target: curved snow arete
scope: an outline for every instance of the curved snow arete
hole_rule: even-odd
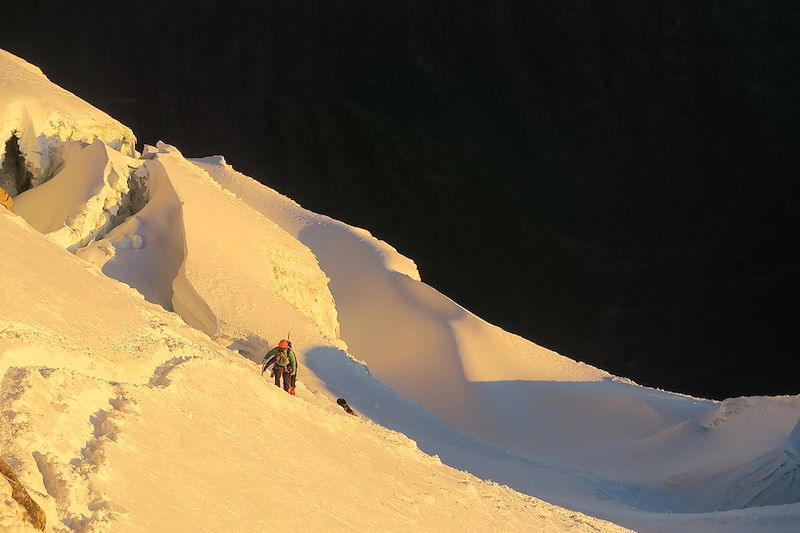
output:
[[[682,530],[699,519],[710,532],[724,524],[729,532],[732,519],[755,531],[763,512],[753,505],[795,504],[766,513],[780,518],[767,524],[800,524],[797,484],[797,446],[798,398],[737,399],[719,403],[644,388],[550,351],[487,323],[420,281],[414,263],[366,232],[302,209],[299,205],[233,170],[219,157],[188,163],[176,148],[160,143],[138,159],[116,152],[111,145],[79,143],[64,159],[58,183],[26,192],[24,212],[53,237],[67,227],[80,244],[91,241],[77,253],[167,309],[175,309],[189,323],[220,340],[250,343],[253,360],[269,342],[292,330],[303,362],[321,374],[301,377],[301,398],[333,387],[325,379],[364,383],[360,365],[353,364],[326,377],[332,367],[308,353],[347,348],[353,356],[367,362],[374,377],[485,445],[449,442],[448,456],[521,490],[636,527]],[[112,380],[97,387],[97,398],[110,398],[114,411],[100,410],[92,418],[98,422],[82,459],[88,466],[101,464],[96,452],[117,433],[104,421],[134,416],[119,382],[151,384],[156,368],[191,367],[193,361],[183,348],[189,344],[165,332],[178,326],[150,316],[145,329],[164,333],[167,352],[150,348],[151,339],[137,344],[154,363],[121,369],[102,358],[66,357],[86,351],[79,347],[64,349],[58,339],[87,336],[85,324],[52,333],[54,352],[65,356],[71,370]],[[149,201],[139,212],[110,229],[105,214],[122,203],[125,193],[112,192],[122,164],[146,173]],[[68,458],[42,455],[35,460],[56,500],[67,501],[56,480],[71,475]],[[5,68],[14,70],[0,93],[17,99],[14,83],[48,86],[40,71],[5,55]],[[60,206],[41,221],[34,197],[57,199],[63,189],[76,204]],[[44,388],[56,374],[27,371],[5,375],[10,387],[22,379]],[[39,338],[43,331],[10,321],[3,326],[16,339]],[[86,505],[94,508],[101,523],[114,513],[106,501],[93,501],[87,484]],[[19,347],[2,352],[5,364],[30,357],[24,339]],[[47,304],[58,310],[76,306],[67,295]],[[372,400],[389,404],[390,393],[375,386]],[[725,512],[686,517],[661,511]],[[37,134],[35,121],[26,121],[27,132]],[[128,322],[123,309],[108,314]],[[195,339],[191,350],[210,351]],[[78,160],[88,173],[73,172]],[[15,109],[0,97],[0,109]],[[41,114],[31,103],[28,116]],[[99,129],[115,132],[113,122]],[[74,223],[81,218],[102,223]],[[80,129],[80,115],[71,124]],[[2,212],[4,219],[20,220]]]
[[[416,401],[463,431],[526,460],[546,461],[578,468],[603,476],[601,492],[642,509],[705,512],[745,508],[752,505],[797,503],[799,499],[792,476],[796,467],[789,452],[786,462],[758,459],[784,454],[785,438],[800,418],[800,399],[766,398],[758,400],[771,415],[760,421],[767,426],[747,438],[735,438],[721,427],[708,427],[698,432],[684,432],[679,429],[725,411],[726,404],[645,388],[562,356],[488,324],[412,276],[396,271],[391,265],[408,263],[394,249],[359,229],[303,209],[298,204],[237,172],[219,156],[194,160],[215,179],[251,207],[274,221],[311,248],[328,277],[340,318],[342,337],[355,357],[365,361],[373,375],[409,399]],[[759,498],[749,497],[753,469],[743,470],[738,465],[751,463],[780,464],[781,472],[772,476],[767,490],[758,489]],[[747,428],[757,420],[738,413],[735,433],[751,433]],[[708,473],[685,481],[678,473],[688,470]],[[672,434],[668,448],[662,445],[659,435]],[[721,484],[717,474],[730,471]],[[625,490],[607,489],[615,484]]]

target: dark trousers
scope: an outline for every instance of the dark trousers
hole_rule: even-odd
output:
[[[293,386],[293,380],[292,378],[297,376],[291,376],[291,369],[286,367],[273,366],[273,370],[274,382],[276,386],[281,387],[281,377],[283,377],[283,389],[288,391],[290,386]]]

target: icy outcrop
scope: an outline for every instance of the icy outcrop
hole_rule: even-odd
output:
[[[76,96],[50,82],[40,69],[5,51],[0,50],[0,185],[14,198],[15,210],[34,227],[65,248],[74,251],[106,233],[125,218],[142,207],[147,200],[144,176],[135,171],[140,164],[130,156],[135,156],[135,137],[130,129]]]
[[[140,170],[141,162],[110,148],[99,139],[87,146],[80,142],[65,143],[63,150],[64,162],[63,167],[53,178],[42,185],[24,192],[15,199],[16,212],[22,216],[35,228],[65,248],[73,252],[93,240],[101,238],[124,219],[141,209],[148,199],[146,173]]]
[[[275,222],[241,203],[235,196],[224,189],[204,170],[185,159],[177,148],[163,143],[145,149],[146,165],[152,177],[168,180],[174,188],[181,203],[184,229],[185,260],[175,284],[174,308],[189,322],[196,324],[212,337],[221,336],[241,340],[251,333],[265,334],[274,328],[288,333],[300,317],[312,321],[320,333],[330,340],[339,338],[338,314],[328,279],[311,251]],[[288,305],[279,309],[264,306],[264,294],[276,293]],[[220,255],[238,258],[223,271],[210,264],[210,260]],[[229,327],[233,321],[242,319],[242,309],[247,309],[247,321],[236,328]],[[232,221],[227,226],[220,221]]]
[[[118,215],[118,224],[76,252],[77,256],[100,267],[103,273],[136,289],[146,300],[159,305],[170,311],[174,310],[173,298],[174,294],[173,283],[185,258],[182,206],[168,177],[159,172],[157,167],[148,166],[150,161],[138,160],[140,167],[133,171],[126,202],[122,203]]]
[[[0,143],[4,146],[7,141],[15,137],[21,154],[25,170],[30,173],[31,185],[35,187],[46,181],[56,173],[63,162],[62,148],[66,141],[80,141],[91,143],[99,139],[115,150],[128,155],[134,155],[136,139],[131,129],[69,92],[50,82],[40,69],[5,51],[0,49]],[[11,172],[9,165],[1,165],[7,156],[5,150],[0,156],[0,185],[13,196],[17,194],[16,178],[19,171]]]

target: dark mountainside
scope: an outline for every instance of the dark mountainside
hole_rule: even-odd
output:
[[[646,385],[715,398],[743,395],[800,393],[797,378],[786,369],[796,356],[798,205],[798,87],[800,7],[789,1],[655,0],[504,0],[469,3],[437,0],[298,2],[169,2],[147,9],[130,4],[74,7],[62,2],[13,3],[5,6],[0,46],[40,66],[51,79],[132,127],[142,143],[170,142],[189,156],[222,154],[237,168],[310,208],[371,231],[417,261],[424,280],[485,319],[555,350]]]

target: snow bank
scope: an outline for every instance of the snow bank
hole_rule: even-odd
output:
[[[311,212],[230,168],[220,157],[188,162],[174,147],[161,143],[134,159],[76,130],[88,140],[51,146],[65,161],[53,180],[19,196],[26,220],[0,208],[0,230],[8,253],[0,255],[0,452],[19,469],[21,482],[42,502],[54,531],[215,529],[260,531],[283,527],[286,516],[263,504],[266,493],[309,503],[291,519],[300,529],[343,531],[361,528],[389,530],[619,531],[619,527],[564,510],[472,476],[468,471],[571,508],[646,531],[732,532],[797,531],[800,518],[797,487],[800,397],[734,399],[719,403],[646,388],[550,351],[492,326],[419,280],[415,263],[367,232]],[[260,375],[257,364],[267,347],[291,333],[301,363],[297,397],[288,396]],[[6,57],[15,72],[5,89],[38,83],[45,103],[47,82],[34,66]],[[0,525],[19,519],[0,490]],[[349,417],[333,401],[344,393],[361,416]],[[54,104],[74,103],[70,94],[54,89]],[[14,103],[28,97],[6,90]]]
[[[0,255],[0,269],[6,277],[0,288],[0,445],[3,459],[18,466],[20,481],[39,499],[53,531],[192,531],[210,527],[222,531],[278,530],[286,525],[287,513],[263,502],[278,498],[297,511],[289,516],[293,527],[301,530],[348,531],[355,529],[454,531],[483,531],[500,527],[508,531],[624,531],[618,526],[556,507],[446,466],[419,451],[409,438],[343,412],[324,391],[302,387],[295,398],[263,380],[256,365],[216,344],[176,316],[144,300],[139,293],[99,273],[96,267],[71,255],[10,213],[0,213],[0,230],[16,253]],[[24,531],[17,511],[0,490],[0,525]],[[312,323],[303,334],[312,335]]]
[[[27,170],[31,172],[34,187],[49,179],[62,163],[61,149],[64,141],[82,141],[90,143],[98,138],[113,149],[128,155],[134,155],[135,137],[130,129],[79,98],[50,82],[40,69],[5,51],[0,49],[0,142],[2,147],[14,134],[18,139],[19,147],[24,157]],[[0,172],[0,185],[13,196],[18,192],[13,177],[6,172]],[[6,158],[4,152],[0,157],[0,164]]]
[[[161,173],[153,171],[140,160],[141,165],[135,173],[141,183],[138,188],[145,191],[142,197],[148,201],[140,210],[117,225],[102,238],[91,242],[76,252],[77,256],[100,267],[103,273],[136,289],[149,301],[160,305],[168,310],[173,310],[174,290],[175,281],[179,276],[186,255],[182,205],[169,179]]]
[[[800,415],[798,405],[785,406],[782,416],[762,418],[761,439],[733,437],[749,433],[746,419],[728,435],[722,431],[708,440],[709,430],[684,430],[703,425],[699,421],[726,407],[710,401],[648,389],[543,348],[481,320],[429,286],[389,265],[404,265],[401,256],[369,235],[345,224],[308,211],[291,200],[235,171],[219,157],[196,160],[214,179],[263,216],[271,219],[310,248],[329,279],[341,325],[341,336],[356,359],[365,361],[371,374],[466,433],[508,455],[488,470],[489,455],[456,452],[440,442],[427,448],[447,456],[447,460],[508,483],[528,493],[547,493],[553,502],[569,506],[580,500],[582,510],[629,525],[666,531],[685,531],[691,519],[665,515],[664,510],[708,513],[731,512],[737,506],[795,502],[791,451],[784,451],[785,436]],[[350,385],[352,378],[338,379],[326,357],[313,353],[305,363],[332,386],[360,398],[360,393]],[[714,531],[724,523],[724,530],[751,531],[751,515],[709,518],[697,531]],[[430,438],[431,432],[376,408],[371,415]],[[589,489],[539,467],[542,462],[580,470],[571,475],[588,483]],[[767,482],[772,488],[755,499],[750,490],[760,491],[764,486],[753,482],[755,473],[774,467]],[[789,523],[798,515],[798,508],[788,508],[783,518]],[[769,411],[780,403],[768,399]],[[461,444],[476,451],[481,446]],[[585,494],[595,491],[599,500]],[[574,487],[561,493],[561,486]]]
[[[669,449],[664,449],[666,442],[660,442],[659,454],[664,459],[681,459],[671,472],[665,472],[666,479],[657,492],[666,499],[678,502],[676,506],[688,512],[703,512],[800,503],[800,454],[798,450],[798,436],[800,432],[800,396],[790,397],[757,397],[729,399],[721,403],[718,409],[704,413],[693,420],[696,435],[691,441],[683,437],[681,443],[672,442]],[[724,457],[719,455],[720,449],[725,449]],[[684,445],[673,448],[674,443]]]
[[[62,168],[52,179],[41,185],[18,195],[15,200],[15,212],[23,217],[36,229],[49,235],[55,242],[72,251],[105,234],[117,223],[141,208],[146,198],[131,198],[131,173],[142,163],[110,148],[100,140],[96,140],[89,146],[79,142],[66,143],[63,151],[64,163]]]
[[[564,357],[486,323],[420,280],[415,265],[391,247],[362,230],[304,209],[296,203],[236,171],[221,157],[194,160],[220,184],[262,215],[272,220],[309,247],[329,278],[341,325],[341,336],[355,357],[366,362],[374,375],[408,398],[428,408],[450,422],[488,439],[493,431],[476,427],[475,420],[487,414],[472,383],[503,380],[556,381],[597,381],[608,377],[608,373]],[[518,425],[501,413],[499,424]]]
[[[224,156],[218,156],[190,159],[193,163],[204,169],[216,181],[227,190],[233,193],[240,201],[264,215],[295,237],[299,236],[305,227],[316,224],[336,226],[353,234],[355,238],[370,243],[380,263],[384,269],[404,275],[419,282],[420,277],[417,267],[413,260],[400,254],[393,246],[376,238],[367,230],[348,225],[327,216],[315,213],[302,208],[297,202],[237,171],[225,161]]]
[[[157,172],[169,179],[182,205],[186,254],[181,273],[181,289],[177,296],[182,304],[175,308],[184,316],[197,316],[196,308],[211,309],[217,328],[207,334],[238,339],[246,338],[248,334],[284,336],[282,332],[290,332],[298,314],[314,324],[323,336],[333,341],[340,337],[336,306],[328,286],[328,280],[311,252],[272,221],[245,207],[233,196],[225,191],[201,169],[185,160],[178,150],[160,142],[157,148],[147,153],[152,159],[146,163],[151,175]],[[202,305],[188,303],[196,301],[195,295],[203,299]],[[226,267],[219,268],[222,257]],[[267,298],[274,293],[280,298]],[[201,325],[209,320],[197,320]]]

